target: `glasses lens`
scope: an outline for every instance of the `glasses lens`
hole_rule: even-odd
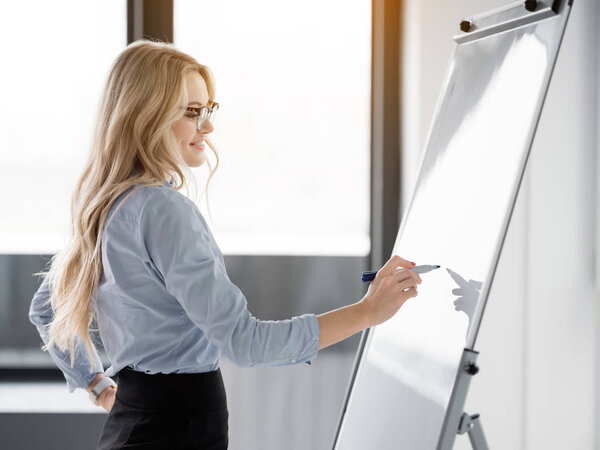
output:
[[[218,107],[216,107],[211,110],[208,117],[209,120],[214,123],[216,114],[218,110]]]
[[[219,107],[218,103],[213,102],[209,102],[209,106],[205,106],[200,109],[198,119],[198,129],[201,129],[204,121],[208,119],[212,122],[214,122],[216,113]]]
[[[201,109],[200,107],[198,118],[198,123],[197,125],[198,129],[201,129],[203,122],[207,119],[208,115],[209,112],[207,107],[202,107]]]
[[[209,120],[212,122],[214,122],[216,114],[217,113],[219,108],[219,104],[216,102],[212,101],[209,103],[210,109]]]

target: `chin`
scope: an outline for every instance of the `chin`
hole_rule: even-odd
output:
[[[204,164],[204,160],[203,159],[198,161],[193,161],[187,162],[188,167],[195,168],[202,166]]]
[[[187,166],[193,168],[202,166],[205,162],[205,156],[202,154],[186,154],[183,159]]]

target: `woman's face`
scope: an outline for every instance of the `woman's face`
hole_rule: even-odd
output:
[[[215,129],[212,124],[208,119],[203,122],[200,129],[197,128],[197,118],[190,117],[193,113],[186,112],[182,117],[172,124],[172,130],[176,141],[184,161],[190,167],[197,167],[202,165],[206,159],[205,152],[205,137]],[[190,72],[185,77],[185,81],[188,97],[188,106],[192,106],[199,107],[206,106],[209,99],[207,87],[205,82],[201,75],[197,72]]]

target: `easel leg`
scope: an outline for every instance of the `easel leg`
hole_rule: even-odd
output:
[[[471,416],[465,413],[463,413],[459,427],[458,433],[461,434],[468,433],[469,439],[474,450],[489,450],[479,418],[479,413]]]

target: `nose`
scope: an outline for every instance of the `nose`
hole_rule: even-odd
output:
[[[209,119],[205,119],[202,124],[200,128],[200,131],[207,134],[212,132],[214,129],[214,127],[212,123]]]

